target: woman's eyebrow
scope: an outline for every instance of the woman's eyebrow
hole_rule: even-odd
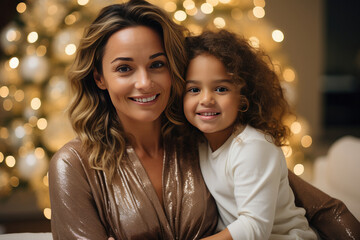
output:
[[[166,56],[164,52],[160,52],[156,53],[150,56],[149,59],[153,59],[157,57],[162,55],[165,56]]]
[[[118,57],[114,59],[111,63],[115,63],[114,62],[119,60],[126,61],[134,61],[133,58],[127,57]]]

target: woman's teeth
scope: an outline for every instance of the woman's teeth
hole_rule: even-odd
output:
[[[158,95],[154,95],[154,96],[146,98],[132,98],[137,102],[145,103],[148,102],[153,101],[157,96]]]

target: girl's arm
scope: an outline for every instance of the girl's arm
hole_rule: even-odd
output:
[[[103,239],[108,239],[106,231],[100,219],[99,212],[96,206],[85,171],[84,171],[78,152],[68,145],[58,151],[53,157],[50,163],[49,174],[49,185],[51,205],[52,215],[51,224],[53,239],[92,239],[96,240]]]
[[[231,180],[234,184],[234,194],[236,206],[233,213],[239,217],[226,227],[234,239],[267,239],[270,237],[275,217],[276,206],[278,198],[281,176],[287,174],[286,162],[280,149],[276,148],[272,143],[261,141],[253,141],[250,143],[245,143],[240,146],[236,144],[229,154],[230,158],[230,173],[227,174],[232,176]]]

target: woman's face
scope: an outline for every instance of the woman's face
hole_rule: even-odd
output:
[[[157,120],[166,107],[170,95],[171,83],[171,77],[168,66],[167,60],[160,36],[153,30],[144,26],[137,26],[123,29],[113,34],[109,39],[105,47],[104,55],[102,60],[103,74],[101,75],[96,71],[94,71],[94,78],[99,88],[108,91],[112,102],[122,123],[123,124],[141,122],[153,122]]]

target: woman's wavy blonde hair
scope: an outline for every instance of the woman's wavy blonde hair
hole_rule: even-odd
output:
[[[89,160],[92,168],[105,171],[111,180],[117,166],[126,154],[126,148],[129,142],[118,118],[114,107],[107,92],[98,88],[93,77],[94,68],[102,75],[102,60],[107,42],[111,35],[124,28],[136,26],[146,26],[156,31],[161,37],[169,65],[169,70],[172,78],[171,91],[169,101],[162,116],[162,133],[163,139],[170,139],[169,134],[173,132],[174,126],[183,123],[183,117],[181,104],[185,83],[182,77],[185,69],[186,59],[184,45],[184,37],[186,33],[186,29],[174,23],[162,9],[142,0],[132,0],[126,3],[110,5],[102,9],[98,16],[90,26],[85,29],[83,37],[80,42],[76,56],[69,72],[69,78],[74,95],[68,110],[72,126],[80,139],[85,149],[89,154]]]

